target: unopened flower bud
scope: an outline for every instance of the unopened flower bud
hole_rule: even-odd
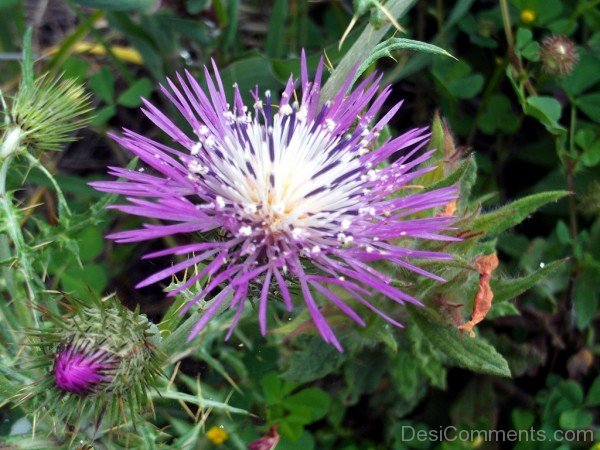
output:
[[[578,53],[575,44],[565,36],[556,35],[558,36],[549,36],[543,39],[541,51],[540,55],[544,71],[551,75],[569,75],[572,71],[578,59]]]
[[[101,347],[97,347],[93,339],[81,338],[64,345],[60,345],[56,354],[53,372],[56,386],[63,391],[81,395],[90,394],[101,390],[112,382],[120,361],[120,357]]]
[[[102,423],[111,426],[122,420],[134,420],[149,402],[148,389],[155,385],[154,380],[160,372],[160,360],[157,348],[160,339],[158,330],[144,315],[125,309],[115,297],[111,296],[100,300],[89,299],[85,302],[69,298],[67,306],[69,315],[55,316],[46,311],[49,322],[33,333],[33,345],[42,349],[33,362],[32,366],[47,368],[47,375],[34,384],[24,388],[21,396],[24,400],[33,397],[44,411],[76,427]]]
[[[35,80],[30,86],[20,86],[10,105],[8,117],[12,128],[20,130],[20,145],[26,146],[30,151],[60,150],[63,145],[72,139],[72,133],[89,122],[89,96],[79,84],[72,80],[57,78],[53,78],[49,75],[43,75]]]

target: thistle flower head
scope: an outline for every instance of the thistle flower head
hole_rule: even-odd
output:
[[[558,35],[554,35],[543,38],[540,56],[544,71],[551,75],[560,75],[565,76],[571,73],[579,57],[575,44],[565,36]]]
[[[68,79],[54,78],[47,74],[38,78],[30,85],[21,85],[6,112],[8,119],[3,140],[11,136],[19,138],[11,148],[13,152],[26,147],[33,151],[41,152],[51,150],[60,150],[65,143],[73,139],[72,133],[86,124],[89,119],[87,114],[90,110],[89,105],[89,97],[77,82]],[[5,156],[9,153],[9,149],[3,149],[0,153],[0,157]]]
[[[431,156],[431,152],[420,153],[429,136],[425,128],[414,129],[398,137],[378,144],[379,133],[402,105],[396,104],[378,120],[376,116],[390,94],[389,86],[380,90],[380,77],[371,74],[349,93],[353,73],[332,100],[321,105],[319,97],[323,64],[319,64],[314,81],[309,80],[306,61],[302,55],[299,89],[291,76],[276,105],[269,90],[261,97],[258,88],[252,93],[254,103],[247,108],[236,84],[229,104],[216,65],[213,78],[205,69],[206,90],[189,73],[177,76],[178,82],[169,81],[162,91],[184,116],[194,134],[185,132],[155,106],[145,101],[144,113],[171,138],[173,146],[165,145],[129,130],[114,139],[146,164],[139,172],[113,167],[109,172],[124,181],[94,182],[98,190],[126,195],[130,204],[114,206],[123,212],[170,222],[162,225],[148,224],[141,229],[121,232],[109,236],[121,243],[144,241],[177,234],[187,234],[193,242],[146,255],[146,259],[168,255],[189,255],[187,260],[164,269],[137,284],[138,288],[155,283],[201,263],[197,272],[168,295],[175,295],[206,279],[205,287],[187,304],[186,310],[212,293],[213,297],[189,338],[194,336],[225,306],[235,311],[228,338],[238,321],[249,297],[257,297],[260,330],[267,333],[267,300],[281,299],[289,311],[293,309],[292,286],[303,300],[322,338],[342,350],[338,340],[318,307],[317,297],[330,302],[360,325],[366,323],[348,303],[360,303],[393,324],[400,325],[391,317],[374,306],[370,298],[377,293],[397,303],[420,303],[417,299],[391,285],[392,278],[372,265],[383,260],[435,279],[441,278],[410,263],[410,258],[449,259],[450,255],[414,249],[416,240],[453,240],[442,232],[451,226],[454,218],[425,213],[456,199],[456,188],[450,187],[428,192],[412,193],[409,184],[433,167],[418,167]],[[208,237],[217,230],[220,238]]]
[[[69,298],[70,313],[66,316],[48,316],[50,324],[33,333],[34,344],[42,349],[32,366],[47,368],[48,373],[39,383],[23,388],[22,399],[33,398],[49,413],[59,415],[69,424],[98,423],[102,420],[112,423],[119,419],[118,413],[126,412],[128,417],[122,419],[133,419],[137,411],[147,403],[147,392],[159,370],[159,359],[155,345],[157,337],[145,316],[125,309],[114,296],[85,303]]]
[[[121,358],[101,347],[96,347],[94,340],[83,338],[84,339],[73,340],[67,344],[62,344],[58,347],[54,364],[54,376],[56,386],[63,391],[81,395],[90,394],[102,390],[103,385],[110,384],[114,378],[114,373],[118,366]]]

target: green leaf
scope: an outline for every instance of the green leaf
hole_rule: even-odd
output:
[[[515,429],[520,430],[526,430],[530,429],[533,425],[535,421],[535,415],[532,411],[519,408],[515,408],[511,414],[511,418],[514,425]]]
[[[455,184],[459,183],[469,170],[475,168],[475,162],[473,156],[469,156],[462,160],[459,166],[454,170],[446,177],[440,180],[425,187],[424,192],[428,192]]]
[[[492,320],[500,317],[513,316],[519,316],[520,314],[518,309],[513,303],[507,302],[496,303],[494,302],[490,310],[486,316],[486,320]]]
[[[473,338],[460,334],[458,330],[434,319],[434,314],[430,311],[413,307],[407,307],[410,315],[416,324],[433,346],[437,348],[458,366],[477,372],[507,377],[511,376],[507,361],[489,344],[480,338]]]
[[[62,69],[66,78],[71,78],[83,83],[87,80],[87,74],[90,64],[86,61],[82,59],[74,57],[69,57],[62,66]]]
[[[536,62],[540,60],[540,45],[536,42],[530,42],[521,52],[521,54],[525,59]]]
[[[285,26],[289,8],[288,4],[288,0],[275,0],[271,13],[265,46],[265,51],[268,56],[272,58],[278,58],[283,55],[285,47]]]
[[[82,6],[99,9],[118,11],[123,11],[146,10],[151,8],[156,2],[155,0],[72,0],[76,3]]]
[[[75,297],[84,298],[88,297],[91,291],[97,294],[101,294],[108,282],[108,277],[104,267],[97,264],[85,264],[83,268],[76,266],[70,267],[63,272],[61,278],[60,283],[63,290],[74,295]]]
[[[593,420],[593,414],[589,412],[579,409],[575,409],[562,412],[559,419],[560,426],[565,429],[581,429],[585,428],[591,424]]]
[[[511,134],[515,133],[519,126],[519,116],[515,114],[507,97],[499,94],[494,94],[489,99],[483,111],[477,118],[477,125],[485,134],[494,134],[498,131],[502,131]]]
[[[89,85],[92,91],[105,102],[109,104],[112,104],[114,100],[114,78],[110,71],[106,68],[103,68],[95,74],[90,78]]]
[[[322,390],[318,388],[307,388],[284,399],[282,403],[290,412],[292,415],[303,418],[306,424],[314,422],[324,417],[327,413],[329,409],[331,401],[330,397]]]
[[[600,139],[588,148],[584,150],[580,157],[580,161],[587,167],[593,167],[597,165],[600,161]]]
[[[135,82],[124,92],[118,97],[117,102],[118,104],[132,108],[140,106],[142,102],[141,99],[143,97],[148,97],[152,92],[154,87],[152,82],[147,78],[141,78]]]
[[[91,125],[99,127],[99,126],[103,126],[107,122],[116,114],[116,107],[113,105],[109,105],[100,109],[91,122]]]
[[[507,301],[513,299],[532,287],[555,271],[559,268],[564,266],[567,260],[565,259],[561,259],[545,265],[544,267],[528,275],[522,277],[510,279],[492,279],[490,283],[494,296],[493,304]]]
[[[548,203],[557,201],[569,193],[565,191],[551,191],[542,193],[535,194],[522,198],[492,212],[478,216],[473,222],[472,226],[472,230],[478,232],[478,231],[485,232],[487,237],[495,236],[525,220],[528,216],[539,208]]]
[[[437,46],[423,42],[404,38],[390,38],[385,41],[380,43],[374,48],[372,52],[361,64],[354,77],[355,82],[367,69],[368,67],[379,59],[385,57],[393,58],[392,53],[391,52],[399,50],[407,50],[420,52],[424,53],[444,56],[456,59],[449,53],[445,50]]]
[[[432,74],[436,80],[438,89],[441,88],[444,95],[454,97],[457,99],[468,99],[472,98],[481,91],[484,83],[484,77],[478,73],[473,73],[470,65],[463,61],[439,60],[436,60],[432,70]]]
[[[556,227],[556,232],[559,242],[565,245],[569,244],[571,240],[569,228],[567,226],[561,219],[557,224]]]
[[[586,114],[593,120],[600,123],[600,92],[596,92],[591,94],[590,94],[579,97],[575,102],[578,108]]]
[[[282,438],[276,446],[276,450],[315,450],[315,444],[314,439],[311,433],[303,429],[300,434],[296,439],[292,440],[284,435],[285,426],[285,420],[280,426]]]
[[[372,393],[379,384],[382,378],[389,368],[389,359],[385,353],[381,352],[375,352],[370,350],[355,357],[344,366],[344,378],[346,382],[347,392],[344,396],[344,404],[348,406],[356,403],[362,395]]]
[[[28,27],[25,33],[23,40],[23,50],[22,73],[22,86],[25,88],[29,88],[33,87],[34,79],[34,65],[32,47],[32,28]]]
[[[93,260],[101,254],[104,247],[104,239],[102,233],[98,227],[89,227],[81,231],[77,236],[79,251],[79,257],[82,262],[85,262]]]
[[[221,71],[221,76],[227,96],[231,98],[234,82],[238,85],[241,94],[243,98],[250,98],[249,92],[257,86],[263,91],[268,89],[273,90],[278,90],[282,85],[275,75],[268,60],[260,56],[255,56],[236,61]]]
[[[599,297],[597,288],[599,275],[598,270],[590,266],[583,266],[575,282],[573,298],[575,313],[576,325],[578,329],[583,330],[592,322],[598,310]]]
[[[460,428],[466,428],[470,426],[480,429],[493,429],[497,418],[498,399],[490,380],[482,377],[478,377],[469,382],[465,388],[460,392],[450,408],[450,415],[452,422]]]
[[[559,134],[567,131],[558,122],[561,116],[561,104],[555,98],[546,96],[531,96],[526,99],[525,105],[523,105],[525,114],[532,116],[539,120],[546,128],[550,132],[554,134]]]
[[[451,80],[445,83],[445,85],[449,92],[458,99],[469,99],[475,97],[482,89],[484,82],[484,77],[480,74],[475,74],[462,78]]]
[[[249,415],[248,411],[238,408],[233,407],[225,403],[220,402],[203,398],[200,394],[194,395],[178,392],[171,388],[166,389],[164,388],[151,393],[154,398],[161,399],[172,399],[196,405],[204,409],[212,408],[227,413],[236,414]]]
[[[600,62],[600,58],[591,51],[586,51],[580,48],[581,56],[572,73],[561,81],[562,86],[571,98],[575,98],[593,86],[600,81],[600,72],[598,69],[598,65]]]
[[[516,35],[515,46],[516,50],[520,51],[521,50],[532,41],[533,35],[532,31],[526,28],[518,28]]]
[[[343,362],[343,355],[339,353],[336,349],[328,345],[323,345],[322,339],[315,337],[310,337],[308,344],[305,348],[294,353],[290,360],[290,366],[282,375],[283,378],[299,382],[306,382],[315,380],[324,376],[336,370]]]
[[[271,372],[260,380],[260,385],[262,389],[264,396],[265,402],[269,405],[274,405],[280,402],[283,396],[282,391],[282,382],[279,378],[277,372]]]
[[[600,376],[597,376],[591,386],[587,394],[585,401],[586,406],[591,407],[600,405]]]

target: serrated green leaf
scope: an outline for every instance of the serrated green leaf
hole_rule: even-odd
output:
[[[561,259],[545,265],[544,267],[532,273],[522,277],[510,279],[492,279],[490,283],[494,296],[494,303],[504,302],[513,299],[527,290],[534,286],[539,282],[561,267],[563,267],[567,260],[565,259]]]
[[[356,42],[348,51],[331,75],[323,87],[320,99],[321,103],[328,101],[338,92],[356,65],[358,61],[363,61],[371,55],[372,51],[383,37],[384,37],[391,26],[391,23],[387,23],[377,28],[372,25],[368,25],[361,34]],[[394,17],[400,17],[413,5],[413,0],[388,0],[385,5],[390,14]]]
[[[160,389],[160,392],[152,392],[152,396],[155,398],[177,400],[196,405],[202,408],[211,408],[228,413],[235,414],[250,415],[248,411],[228,405],[228,404],[217,401],[209,400],[204,398],[200,395],[193,395],[179,392],[170,388],[168,389]]]
[[[529,215],[544,205],[548,203],[557,201],[569,193],[566,191],[551,191],[528,196],[515,201],[503,207],[489,213],[480,215],[473,221],[471,229],[476,232],[485,232],[487,237],[495,236],[525,220]]]
[[[512,376],[507,362],[489,343],[480,338],[472,338],[465,335],[461,335],[457,329],[436,321],[432,312],[414,307],[409,307],[408,310],[412,319],[432,345],[438,349],[458,366],[477,372],[507,377]]]
[[[404,38],[390,38],[385,41],[378,44],[369,55],[361,64],[354,77],[353,81],[355,81],[366,71],[369,66],[378,60],[385,57],[393,58],[391,51],[404,50],[415,51],[423,53],[444,56],[456,59],[449,53],[445,50],[437,46],[423,42]]]

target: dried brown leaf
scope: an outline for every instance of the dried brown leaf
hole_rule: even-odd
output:
[[[474,298],[473,309],[471,320],[459,326],[459,329],[468,331],[472,338],[474,335],[473,327],[483,321],[492,306],[493,292],[490,285],[490,281],[493,271],[498,267],[499,261],[496,254],[494,254],[477,257],[474,262],[479,274],[479,283],[478,290]]]

